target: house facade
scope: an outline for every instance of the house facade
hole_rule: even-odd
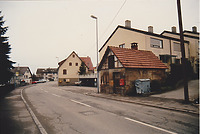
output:
[[[197,32],[197,28],[198,27],[194,26],[192,27],[192,31],[186,31],[188,30],[183,31],[184,36],[184,40],[187,40],[189,43],[189,60],[191,63],[193,67],[194,72],[197,73],[199,68],[199,33]],[[173,26],[171,31],[165,31],[160,34],[162,35],[178,39],[180,38],[180,34],[176,32],[176,27]],[[180,48],[176,48],[177,44],[173,44],[174,50],[180,51]]]
[[[15,67],[10,71],[14,73],[14,75],[12,79],[11,78],[11,83],[19,85],[22,84],[31,84],[32,82],[32,74],[30,69],[28,68],[30,67]]]
[[[40,78],[38,79],[43,79],[47,81],[49,80],[50,81],[54,81],[58,80],[58,69],[56,68],[38,68],[36,72],[36,77]]]
[[[91,60],[89,56],[85,57],[80,57],[73,51],[67,58],[58,63],[59,64],[58,73],[58,85],[62,86],[63,85],[75,85],[75,82],[78,82],[80,77],[79,74],[79,69],[81,65],[82,61],[86,66],[86,74],[92,74],[93,72],[93,66]]]
[[[165,74],[165,70],[169,68],[168,67],[158,59],[159,58],[150,51],[138,50],[123,48],[108,46],[99,65],[98,69],[100,73],[100,86],[101,92],[126,94],[132,90],[133,90],[134,81],[138,79],[144,79],[157,80],[161,81],[166,78]]]
[[[131,23],[130,21],[126,21],[124,26],[118,26],[104,44],[100,49],[99,51],[100,55],[99,55],[101,60],[107,48],[107,46],[112,46],[124,48],[131,48],[137,50],[145,50],[152,51],[161,61],[167,65],[170,70],[170,64],[173,63],[180,63],[181,56],[180,45],[180,40],[176,38],[168,36],[157,34],[153,32],[153,27],[151,26],[148,27],[148,31],[139,30],[137,29],[131,28]],[[189,58],[189,41],[185,40],[184,44],[185,48],[186,58]]]

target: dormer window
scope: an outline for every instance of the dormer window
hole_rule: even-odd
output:
[[[119,44],[119,48],[125,48],[125,44],[121,44],[120,46]]]
[[[131,43],[131,49],[136,50],[138,50],[138,43]]]

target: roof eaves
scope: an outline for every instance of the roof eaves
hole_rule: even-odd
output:
[[[169,31],[163,31],[161,34],[162,36],[164,33],[170,33],[170,34],[179,35],[180,36],[180,34],[179,33],[174,33]],[[199,37],[193,36],[192,35],[184,35],[185,37],[189,37],[189,38],[195,38],[195,39],[199,39]],[[196,33],[190,31],[188,33],[193,33],[196,34]],[[189,41],[185,41],[185,42],[189,42]],[[184,34],[185,32],[183,32]],[[197,34],[198,34],[198,33]]]

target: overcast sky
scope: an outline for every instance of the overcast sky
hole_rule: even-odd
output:
[[[0,9],[4,18],[5,22],[4,26],[9,26],[7,33],[12,50],[11,51],[11,60],[17,62],[14,66],[29,66],[33,73],[35,73],[37,68],[46,67],[58,67],[57,62],[63,60],[74,50],[79,56],[90,56],[95,67],[96,63],[96,43],[95,20],[89,16],[93,15],[97,16],[99,21],[99,49],[119,24],[124,26],[125,19],[131,20],[132,27],[138,29],[147,31],[147,27],[151,25],[154,27],[154,32],[160,34],[162,31],[167,30],[171,31],[171,26],[176,26],[178,31],[178,21],[176,0],[61,0],[63,1],[55,0],[36,1],[32,0],[26,1],[0,1]],[[191,30],[193,26],[197,26],[199,32],[199,0],[181,0],[182,8],[183,25],[185,30]]]

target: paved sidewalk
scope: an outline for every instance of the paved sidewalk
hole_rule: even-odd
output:
[[[34,122],[31,117],[24,103],[21,98],[20,94],[22,89],[26,87],[21,87],[14,90],[7,95],[2,99],[0,101],[0,133],[3,134],[38,134],[40,133]]]
[[[70,86],[67,87],[63,86],[62,86],[58,88],[60,88],[64,90],[74,92],[91,96],[95,97],[99,97],[107,99],[111,99],[113,100],[125,102],[137,104],[154,107],[165,109],[182,112],[195,114],[199,114],[199,104],[195,104],[191,102],[192,103],[186,104],[184,103],[183,99],[166,98],[160,97],[162,96],[157,97],[153,96],[143,97],[144,96],[134,97],[122,96],[117,94],[113,94],[97,93],[97,89],[96,87],[92,87],[76,86],[76,88],[70,88]],[[54,86],[56,87],[57,85],[52,84],[52,86]]]
[[[183,99],[184,97],[184,88],[183,86],[175,90],[160,94],[152,95],[150,96],[155,97],[167,98],[176,99]],[[190,101],[193,101],[199,97],[199,80],[192,80],[188,82],[188,87],[189,97]]]
[[[181,100],[171,99],[155,97],[125,97],[118,95],[113,94],[109,94],[99,93],[101,94],[95,93],[86,93],[86,95],[97,97],[99,97],[107,99],[111,99],[113,100],[125,102],[137,104],[148,106],[164,109],[176,111],[188,113],[195,114],[199,114],[199,105],[193,104],[192,103],[188,104],[183,104],[185,103]]]

